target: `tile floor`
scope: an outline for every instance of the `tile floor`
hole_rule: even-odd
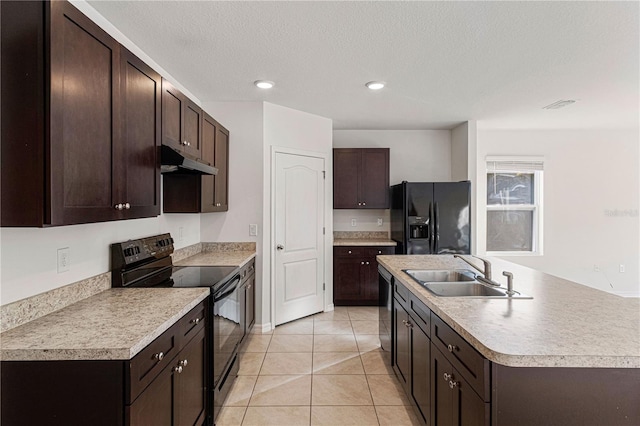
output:
[[[334,311],[318,314],[276,327],[272,334],[252,334],[242,349],[239,375],[216,422],[216,426],[245,425],[395,425],[421,425],[390,366],[389,354],[381,350],[378,335],[378,307],[337,307]]]

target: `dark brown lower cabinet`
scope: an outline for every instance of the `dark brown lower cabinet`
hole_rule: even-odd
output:
[[[334,305],[362,305],[377,306],[379,302],[379,287],[376,255],[394,254],[395,248],[382,246],[378,247],[372,246],[342,246],[334,248]]]
[[[130,360],[3,361],[1,367],[1,405],[3,425],[60,425],[125,426],[202,425],[206,416],[206,323],[205,318],[206,302],[196,307]]]
[[[432,342],[431,347],[431,417],[431,424],[442,426],[488,426],[490,422],[490,403],[484,402],[445,357]]]

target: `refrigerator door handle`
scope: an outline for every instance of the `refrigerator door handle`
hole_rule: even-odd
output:
[[[434,226],[434,216],[433,207],[432,203],[429,203],[429,223],[428,227],[429,233],[428,237],[429,239],[428,246],[429,244],[429,252],[432,253],[433,251],[435,237]]]
[[[435,207],[434,216],[434,225],[435,229],[433,254],[438,254],[438,246],[439,234],[439,230],[438,215],[439,217],[438,208],[438,203],[434,203]]]

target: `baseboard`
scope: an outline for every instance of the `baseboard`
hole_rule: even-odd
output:
[[[327,305],[325,309],[325,312],[332,311],[336,308],[335,307],[333,303],[328,305]]]
[[[252,331],[253,334],[264,334],[271,333],[272,331],[272,327],[270,321],[269,323],[261,324],[255,324]]]

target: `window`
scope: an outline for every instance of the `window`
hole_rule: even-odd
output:
[[[539,158],[523,158],[487,157],[487,253],[495,255],[542,254],[542,187],[543,161]]]

